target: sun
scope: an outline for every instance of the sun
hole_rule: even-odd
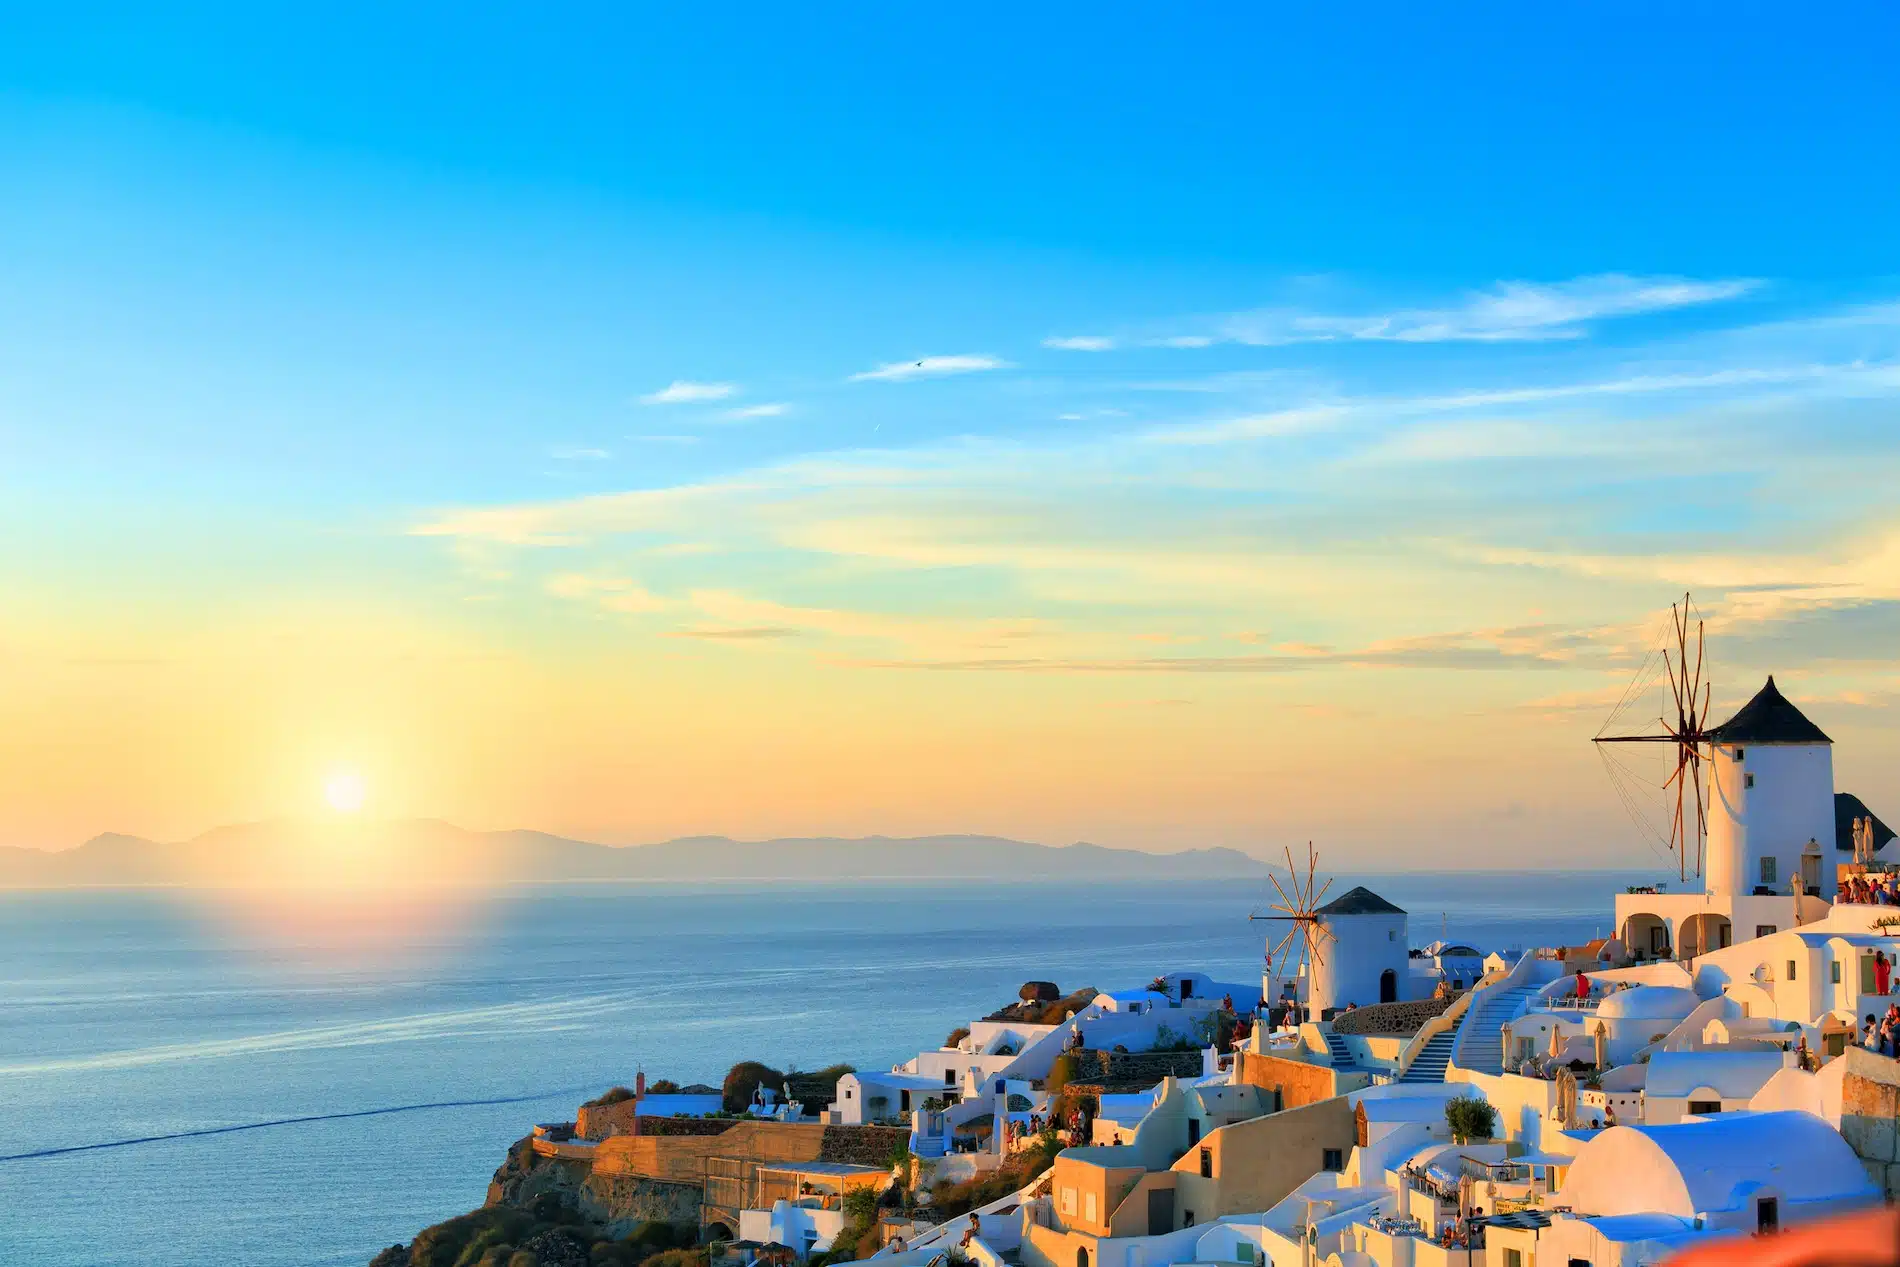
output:
[[[361,809],[366,795],[366,786],[362,776],[354,771],[344,770],[333,773],[328,779],[324,788],[324,796],[327,803],[334,811],[341,813],[354,813]]]

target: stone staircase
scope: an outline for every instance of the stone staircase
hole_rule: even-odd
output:
[[[1522,1015],[1528,1003],[1541,988],[1533,985],[1491,990],[1475,1002],[1470,1013],[1459,1027],[1459,1033],[1465,1037],[1458,1050],[1459,1067],[1494,1074],[1503,1073],[1502,1027]]]
[[[1441,1083],[1445,1081],[1456,1037],[1455,1029],[1448,1029],[1432,1036],[1420,1050],[1399,1080],[1403,1083]]]
[[[1343,1036],[1329,1031],[1324,1034],[1330,1057],[1331,1067],[1335,1069],[1349,1069],[1354,1067],[1356,1062]]]

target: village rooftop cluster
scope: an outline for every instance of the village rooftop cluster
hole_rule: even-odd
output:
[[[1260,981],[1223,982],[1189,970],[1129,989],[1064,991],[1045,981],[895,1068],[790,1084],[766,1071],[717,1093],[633,1093],[535,1131],[532,1163],[564,1166],[586,1190],[619,1183],[696,1220],[716,1255],[744,1265],[874,1258],[886,1267],[968,1262],[983,1267],[1157,1267],[1182,1264],[1264,1267],[1522,1267],[1552,1263],[1636,1267],[1718,1239],[1768,1235],[1891,1202],[1900,1187],[1897,1141],[1900,909],[1891,904],[1900,846],[1858,799],[1833,789],[1831,742],[1770,680],[1730,721],[1710,731],[1708,868],[1698,892],[1639,888],[1615,897],[1615,936],[1579,946],[1500,951],[1443,943],[1411,949],[1407,912],[1362,887],[1315,906],[1309,889],[1282,908],[1306,938],[1306,953],[1272,955]]]

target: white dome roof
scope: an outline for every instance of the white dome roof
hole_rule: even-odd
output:
[[[1665,986],[1637,986],[1608,995],[1597,1008],[1598,1016],[1609,1019],[1683,1019],[1703,1001],[1688,988]]]

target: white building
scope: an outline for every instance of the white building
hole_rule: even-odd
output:
[[[1351,1003],[1361,1006],[1408,999],[1415,978],[1410,969],[1406,911],[1360,885],[1315,911],[1321,932],[1317,961],[1308,965],[1307,1005],[1313,1016],[1323,1018]]]
[[[1709,1116],[1746,1109],[1767,1083],[1793,1062],[1792,1054],[1779,1051],[1733,1051],[1658,1052],[1648,1063],[1643,1096],[1643,1123],[1650,1126],[1679,1123],[1685,1116]]]
[[[1830,738],[1779,692],[1771,676],[1752,700],[1708,735],[1712,752],[1705,884],[1701,893],[1625,893],[1615,900],[1619,937],[1633,958],[1690,958],[1740,942],[1822,919],[1835,891],[1837,840]]]
[[[943,1080],[897,1071],[863,1071],[842,1076],[837,1085],[837,1098],[831,1106],[840,1124],[851,1125],[908,1122],[913,1112],[924,1108],[929,1100],[955,1102],[960,1096],[955,1082],[947,1086]]]
[[[1562,1198],[1575,1215],[1557,1217],[1538,1240],[1539,1261],[1581,1260],[1602,1267],[1649,1262],[1699,1236],[1780,1229],[1876,1203],[1880,1196],[1842,1135],[1821,1119],[1802,1112],[1770,1112],[1662,1126],[1618,1127],[1600,1132],[1582,1147],[1562,1186]]]

